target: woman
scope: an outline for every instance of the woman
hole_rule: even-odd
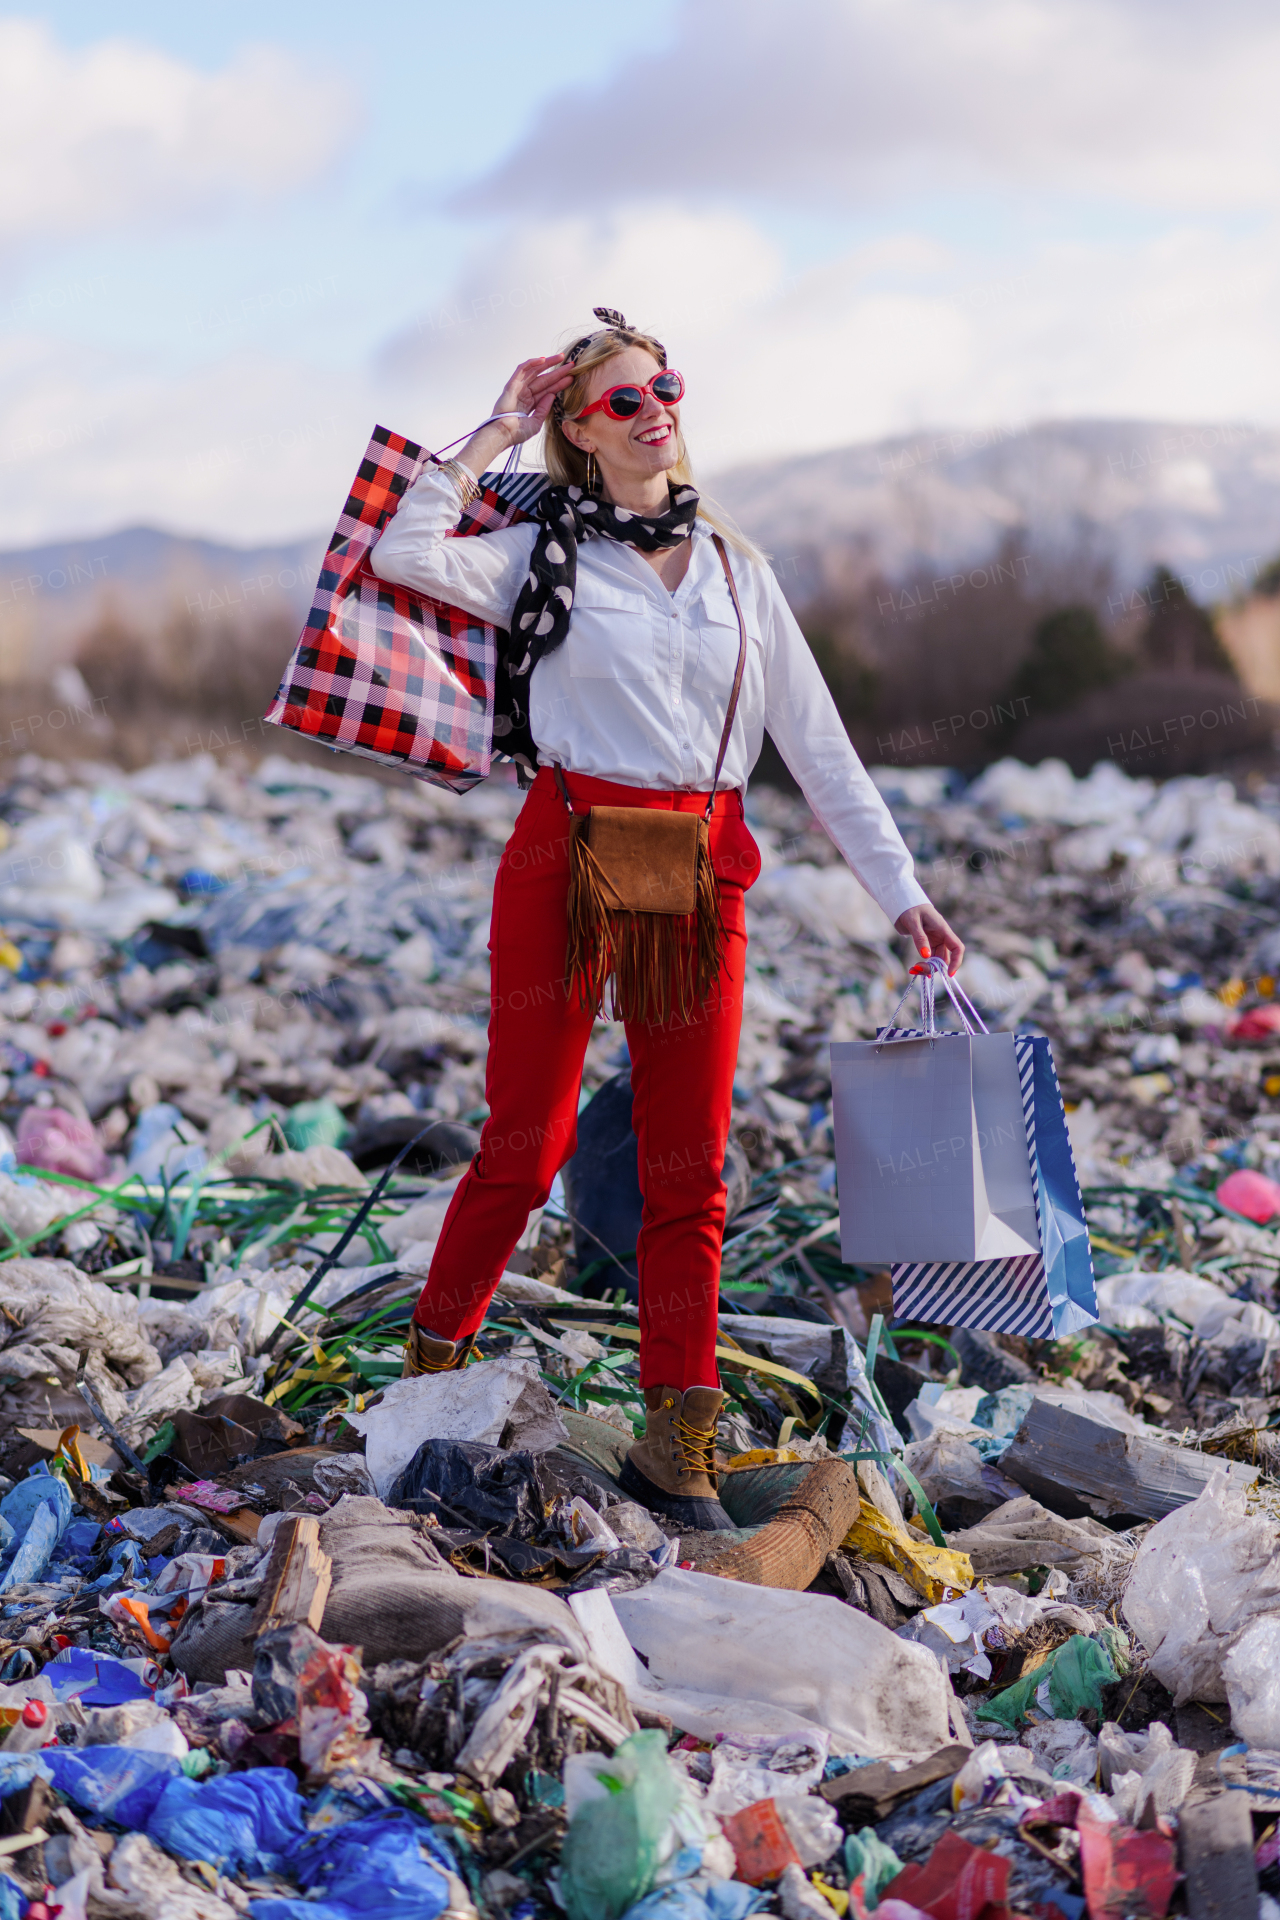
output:
[[[626,1021],[644,1213],[638,1245],[641,1382],[648,1421],[623,1470],[626,1491],[689,1530],[731,1526],[717,1496],[713,1449],[722,1396],[715,1354],[725,1187],[721,1177],[740,1028],[746,940],[743,892],[759,874],[759,854],[743,820],[743,792],[767,727],[823,827],[901,934],[958,968],[964,948],[913,878],[913,863],[887,809],[854,753],[808,647],[767,565],[727,526],[741,627],[709,510],[694,490],[678,417],[683,384],[660,343],[608,309],[595,309],[606,325],[561,353],[523,362],[458,460],[425,468],[372,552],[373,571],[509,630],[510,709],[501,743],[539,769],[496,874],[491,931],[492,978],[487,1120],[478,1153],[452,1199],[411,1328],[406,1373],[463,1365],[512,1248],[575,1146],[581,1067],[596,1008],[565,985],[571,821],[594,806],[702,814],[706,808],[744,634],[747,656],[708,836],[721,922],[718,974],[688,1014]],[[534,508],[539,520],[470,539],[447,539],[484,470],[544,427],[549,488]]]

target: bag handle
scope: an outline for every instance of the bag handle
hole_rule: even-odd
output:
[[[907,984],[890,1020],[879,1036],[880,1044],[898,1044],[890,1037],[895,1031],[894,1022],[910,991],[911,976],[918,976],[921,1017],[924,1035],[932,1041],[940,1031],[936,1026],[935,1013],[937,981],[940,977],[960,1019],[962,1031],[971,1036],[989,1033],[988,1029],[963,987],[948,974],[945,960],[935,955],[922,960],[910,968]]]
[[[745,666],[747,639],[745,623],[736,586],[723,539],[719,533],[713,533],[712,538],[725,576],[739,628],[739,648],[736,667],[714,770],[712,784],[704,819],[709,822],[712,816],[718,783],[726,755],[738,703]]]

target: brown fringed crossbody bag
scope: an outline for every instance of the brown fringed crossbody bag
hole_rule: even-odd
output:
[[[703,815],[660,809],[594,806],[584,815],[572,817],[571,834],[566,987],[577,988],[581,1004],[602,1011],[606,987],[612,982],[612,1017],[665,1023],[675,1014],[686,1022],[712,989],[723,962],[725,936],[709,842],[709,825],[741,689],[747,646],[745,621],[722,538],[713,534],[740,630],[738,657],[707,806]],[[554,771],[569,814],[573,808],[560,764]]]

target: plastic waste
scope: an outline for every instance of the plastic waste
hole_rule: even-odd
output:
[[[351,1127],[339,1107],[330,1098],[301,1102],[290,1109],[283,1123],[283,1129],[290,1148],[302,1150],[315,1146],[343,1147],[351,1132]]]
[[[607,1597],[632,1646],[648,1659],[648,1679],[682,1690],[681,1716],[696,1712],[695,1694],[746,1702],[770,1707],[778,1717],[753,1731],[794,1729],[797,1716],[829,1731],[838,1750],[879,1758],[921,1758],[950,1742],[949,1687],[933,1654],[902,1642],[877,1622],[829,1596],[767,1589],[734,1582],[732,1607],[725,1605],[725,1584],[711,1575],[667,1567],[642,1589]],[[678,1722],[691,1731],[723,1732],[726,1722],[710,1711],[697,1727],[685,1716]]]
[[[917,1533],[908,1525],[897,1526],[864,1499],[857,1519],[842,1543],[846,1548],[874,1562],[891,1567],[911,1584],[927,1601],[940,1602],[955,1593],[967,1591],[973,1584],[973,1566],[965,1554],[937,1546],[925,1536]]]
[[[224,1872],[248,1870],[257,1873],[280,1871],[306,1833],[303,1802],[292,1774],[283,1768],[261,1768],[199,1783],[180,1776],[166,1783],[145,1824],[146,1835],[159,1845],[187,1860],[208,1860]]]
[[[45,1571],[72,1516],[72,1496],[64,1479],[45,1470],[31,1473],[0,1500],[0,1516],[13,1531],[0,1564],[0,1594],[19,1584],[37,1581]]]
[[[76,1698],[85,1707],[113,1707],[132,1701],[151,1700],[160,1671],[153,1659],[143,1658],[123,1660],[83,1647],[73,1645],[62,1649],[46,1664],[42,1675],[60,1702]]]
[[[1276,1549],[1274,1524],[1263,1513],[1248,1514],[1245,1489],[1232,1486],[1223,1475],[1216,1475],[1194,1501],[1159,1520],[1141,1542],[1122,1601],[1122,1612],[1146,1651],[1151,1671],[1174,1695],[1175,1706],[1194,1699],[1212,1702],[1228,1698],[1223,1663],[1231,1644],[1254,1616],[1274,1611],[1280,1603],[1280,1553]]]
[[[20,1753],[40,1748],[56,1737],[57,1730],[48,1704],[44,1700],[32,1698],[26,1702],[16,1723],[11,1727],[1,1743],[5,1753]]]
[[[986,1634],[1001,1627],[1001,1617],[984,1592],[974,1590],[958,1600],[952,1600],[922,1610],[897,1631],[900,1638],[928,1647],[950,1674],[967,1671],[984,1680],[991,1677],[992,1667],[986,1644]],[[1004,1645],[998,1633],[991,1644]]]
[[[1271,1612],[1251,1621],[1226,1653],[1222,1668],[1232,1727],[1249,1746],[1275,1751],[1280,1749],[1280,1617]]]
[[[727,1815],[722,1822],[724,1833],[733,1848],[736,1862],[736,1877],[749,1885],[757,1886],[776,1879],[789,1866],[800,1867],[799,1854],[777,1802],[771,1797],[754,1802],[737,1812]]]
[[[679,1781],[666,1756],[666,1742],[660,1731],[636,1733],[618,1747],[612,1758],[590,1753],[571,1755],[564,1765],[565,1808],[569,1821],[562,1852],[560,1887],[569,1920],[616,1920],[651,1888],[660,1862],[660,1846],[668,1821],[680,1798]]]
[[[1266,1224],[1280,1213],[1280,1185],[1255,1170],[1246,1168],[1233,1171],[1216,1189],[1216,1197],[1220,1204],[1260,1224]]]
[[[738,1881],[720,1881],[700,1889],[685,1883],[655,1889],[627,1910],[622,1920],[744,1920],[764,1904],[766,1895]]]
[[[183,1773],[178,1758],[124,1747],[100,1746],[82,1749],[47,1748],[40,1757],[49,1768],[54,1784],[81,1808],[131,1829],[143,1829],[166,1787]]]
[[[429,1823],[397,1808],[366,1814],[332,1830],[307,1836],[292,1848],[288,1866],[300,1887],[317,1895],[313,1901],[255,1900],[252,1920],[367,1920],[371,1912],[386,1920],[434,1920],[452,1906],[465,1910],[469,1900],[446,1841]]]
[[[954,1831],[944,1832],[925,1861],[909,1864],[883,1888],[883,1900],[903,1902],[939,1920],[966,1920],[989,1907],[1000,1910],[1005,1904],[1011,1862],[1005,1857],[970,1844]]]
[[[170,1181],[199,1170],[206,1164],[207,1154],[203,1146],[184,1137],[184,1130],[190,1133],[179,1108],[167,1102],[156,1102],[139,1114],[127,1163],[129,1171],[149,1181],[158,1180],[162,1174]]]
[[[1142,1914],[1154,1920],[1163,1920],[1178,1881],[1176,1847],[1167,1830],[1134,1831],[1128,1824],[1103,1819],[1096,1799],[1082,1800],[1075,1823],[1080,1837],[1080,1867],[1089,1914]]]
[[[366,1464],[380,1498],[387,1499],[398,1477],[410,1467],[420,1447],[431,1440],[458,1440],[544,1452],[569,1438],[534,1362],[502,1356],[480,1366],[392,1382],[366,1411],[350,1413],[349,1423],[366,1438]]]
[[[1101,1689],[1120,1677],[1108,1651],[1095,1641],[1077,1633],[1052,1653],[1044,1663],[976,1709],[977,1719],[993,1720],[1012,1729],[1035,1713],[1050,1719],[1074,1719],[1085,1709],[1102,1712]]]
[[[869,1911],[876,1906],[886,1885],[902,1870],[902,1862],[892,1848],[879,1838],[872,1827],[864,1827],[857,1833],[848,1834],[845,1841],[844,1864],[850,1887],[860,1878],[865,1905]]]
[[[1090,1729],[1075,1719],[1055,1719],[1029,1725],[1021,1736],[1022,1742],[1031,1752],[1042,1769],[1052,1777],[1074,1785],[1093,1787],[1097,1775],[1099,1756],[1099,1742]]]
[[[38,1107],[33,1105],[23,1111],[19,1123],[15,1150],[18,1162],[24,1166],[38,1167],[86,1181],[100,1181],[108,1171],[108,1158],[91,1124],[57,1107]]]

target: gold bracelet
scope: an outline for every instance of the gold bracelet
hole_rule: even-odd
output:
[[[460,509],[464,511],[480,494],[481,489],[478,483],[468,471],[455,459],[439,463],[441,472],[448,474],[458,492],[460,501]]]

